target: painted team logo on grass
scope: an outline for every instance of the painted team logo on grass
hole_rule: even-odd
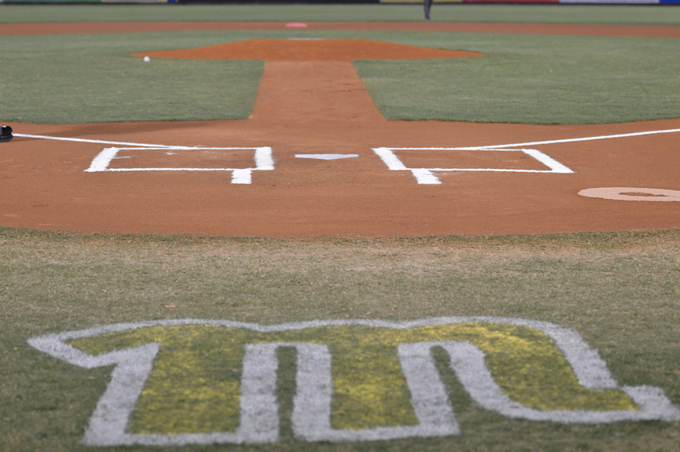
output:
[[[431,350],[442,348],[450,358],[450,368],[477,405],[512,418],[565,423],[601,423],[628,420],[680,421],[680,410],[674,407],[659,388],[618,386],[595,350],[589,347],[577,333],[550,323],[515,319],[474,317],[466,318],[440,318],[406,322],[368,321],[319,321],[268,326],[227,321],[181,320],[120,324],[38,337],[28,340],[33,347],[72,364],[86,368],[115,365],[110,382],[89,421],[84,444],[102,446],[142,444],[167,445],[221,443],[269,443],[279,441],[279,408],[276,393],[278,349],[286,346],[296,350],[296,385],[291,422],[296,438],[306,441],[359,441],[454,435],[461,431]]]

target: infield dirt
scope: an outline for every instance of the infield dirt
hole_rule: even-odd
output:
[[[612,187],[678,189],[678,133],[511,147],[537,149],[574,173],[465,171],[469,168],[543,170],[548,168],[519,151],[410,151],[399,156],[409,168],[458,168],[462,171],[433,172],[442,184],[420,185],[411,171],[390,171],[373,148],[453,148],[507,145],[675,129],[680,129],[680,119],[636,123],[578,126],[386,121],[378,111],[350,62],[373,44],[351,40],[339,44],[329,40],[316,42],[284,41],[266,43],[280,55],[255,53],[256,42],[233,47],[252,45],[253,56],[267,61],[251,119],[235,121],[61,125],[10,124],[18,135],[14,142],[2,146],[1,184],[3,196],[0,224],[5,226],[82,231],[188,233],[215,235],[260,235],[267,236],[504,234],[674,228],[680,226],[680,202],[655,203],[584,198],[576,194],[585,188]],[[115,142],[194,147],[271,148],[275,168],[270,171],[252,171],[252,184],[233,184],[229,172],[150,171],[130,172],[85,172],[102,149],[116,144],[48,140],[20,136],[35,135]],[[551,25],[542,32],[582,34],[628,33],[632,35],[680,37],[680,27],[602,27]],[[110,167],[185,166],[186,153],[131,151],[122,150]],[[152,57],[241,58],[249,56],[217,46],[176,53],[143,53]],[[413,24],[403,27],[488,27],[499,32],[539,32],[539,26],[499,24]],[[178,25],[176,29],[197,24],[124,24],[97,24],[99,31],[139,31]],[[243,154],[206,152],[204,159],[219,167],[222,161],[244,159]],[[355,158],[325,160],[296,158],[301,154],[358,154]],[[414,58],[414,48],[394,45],[388,58]],[[3,24],[0,34],[29,33],[29,24]],[[34,25],[33,32],[55,31],[68,24]],[[400,24],[358,24],[375,30]],[[92,24],[81,24],[70,32],[90,32]],[[467,52],[452,52],[446,58],[478,55]],[[348,27],[344,24],[310,24],[310,27]],[[317,45],[321,52],[294,50]],[[259,25],[241,22],[238,27]]]

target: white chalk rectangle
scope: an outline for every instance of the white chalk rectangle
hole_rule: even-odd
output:
[[[381,159],[385,163],[389,170],[398,171],[410,171],[416,179],[418,184],[432,185],[441,184],[441,181],[435,176],[434,172],[500,172],[523,173],[558,173],[565,174],[574,173],[571,169],[545,154],[535,149],[525,149],[491,148],[487,147],[473,148],[469,147],[463,148],[424,147],[418,148],[392,148],[383,147],[372,149]],[[473,151],[520,152],[526,154],[539,162],[549,168],[545,170],[525,169],[481,168],[457,168],[421,167],[415,168],[407,167],[397,155],[394,151]]]
[[[84,172],[149,172],[170,171],[174,172],[185,171],[232,171],[232,184],[251,184],[252,178],[252,171],[266,171],[274,169],[274,162],[271,147],[255,147],[251,148],[227,147],[222,148],[214,147],[169,147],[112,147],[103,149],[93,160],[89,168]],[[158,151],[167,150],[167,155],[177,155],[187,151],[253,151],[253,166],[240,168],[230,167],[130,167],[110,168],[112,161],[116,159],[131,158],[131,156],[119,157],[119,151]]]

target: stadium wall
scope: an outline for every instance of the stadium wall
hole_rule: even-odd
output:
[[[0,4],[106,4],[116,3],[127,4],[162,4],[171,3],[194,4],[215,4],[222,3],[245,4],[281,4],[286,3],[309,4],[367,4],[371,3],[394,4],[418,4],[423,2],[416,0],[256,0],[252,1],[244,0],[0,0]],[[680,5],[680,0],[432,0],[436,3],[443,4],[560,4],[603,5],[601,4],[620,5]]]
[[[581,4],[588,5],[586,4],[638,5],[671,4],[680,4],[680,0],[433,0],[434,3],[469,4],[469,3],[508,4]],[[423,2],[415,0],[379,0],[382,4],[414,4]]]

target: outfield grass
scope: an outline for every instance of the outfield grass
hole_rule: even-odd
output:
[[[251,31],[247,32],[192,32],[38,36],[7,36],[0,40],[0,51],[6,64],[0,65],[0,89],[3,93],[2,121],[37,123],[74,123],[158,120],[194,120],[245,119],[251,114],[263,66],[263,61],[204,61],[156,59],[148,65],[130,54],[144,51],[197,47],[253,38],[326,37],[374,39],[426,47],[467,50],[485,53],[485,57],[448,60],[356,61],[355,66],[383,115],[389,119],[530,123],[610,123],[680,117],[680,60],[676,57],[679,45],[677,39],[605,37],[509,35],[472,33]]]
[[[133,21],[378,21],[423,21],[423,10],[421,5],[193,5],[7,5],[1,5],[0,23],[27,22]],[[644,25],[680,25],[680,7],[645,6],[509,5],[444,5],[434,4],[432,11],[432,21],[453,22],[498,22],[545,23],[635,24]]]
[[[0,229],[0,303],[3,307],[0,376],[0,421],[3,427],[1,451],[68,451],[87,450],[78,444],[91,413],[109,378],[111,367],[86,370],[62,363],[29,347],[25,341],[32,336],[122,322],[178,318],[224,319],[269,324],[318,319],[416,319],[438,316],[500,316],[549,321],[578,331],[591,346],[596,347],[619,383],[660,386],[675,405],[680,406],[680,231],[531,236],[289,240],[253,238],[209,238],[178,236],[78,234]],[[316,450],[320,451],[379,450],[554,451],[577,450],[610,451],[676,451],[680,432],[679,423],[629,422],[590,426],[514,420],[482,410],[472,403],[453,378],[448,378],[462,435],[436,439],[340,444],[303,444],[293,439],[285,418],[282,442],[271,446],[238,446],[237,450]],[[284,411],[290,410],[294,361],[284,355],[279,389]],[[234,450],[234,446],[194,446],[182,450]],[[146,450],[138,446],[119,450]]]
[[[674,56],[680,48],[680,41],[671,39],[568,36],[540,36],[525,35],[420,33],[407,36],[389,37],[396,42],[427,47],[461,49],[483,53],[486,57],[451,60],[403,61],[359,61],[354,64],[382,114],[390,120],[444,120],[544,124],[590,124],[623,122],[680,117],[680,80],[675,74],[680,73],[680,60]]]
[[[154,49],[171,49],[176,47],[213,44],[219,42],[219,37],[190,33],[159,33],[4,37],[0,45],[5,51],[4,60],[8,62],[0,67],[0,87],[9,97],[3,112],[3,121],[50,123],[124,122],[128,121],[238,119],[246,118],[250,115],[264,65],[262,61],[240,61],[228,62],[154,59],[153,64],[147,64],[137,57],[130,57],[131,53]]]

